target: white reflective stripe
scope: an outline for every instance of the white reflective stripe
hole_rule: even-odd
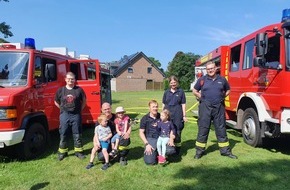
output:
[[[261,97],[257,93],[251,92],[245,92],[243,93],[242,93],[239,99],[238,104],[239,104],[242,98],[247,97],[253,100],[254,103],[257,108],[258,115],[259,119],[260,122],[264,122],[265,120],[273,118],[272,117],[272,112],[267,112],[268,105],[267,102],[263,101]]]

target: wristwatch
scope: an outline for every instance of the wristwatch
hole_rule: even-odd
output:
[[[145,142],[145,146],[149,145],[148,141],[146,144]]]

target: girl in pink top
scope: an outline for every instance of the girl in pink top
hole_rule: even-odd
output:
[[[116,110],[116,118],[114,122],[115,122],[116,128],[117,133],[114,135],[111,141],[112,145],[112,149],[113,149],[110,154],[110,156],[116,156],[118,150],[120,139],[127,131],[130,126],[129,121],[130,123],[130,119],[126,114],[125,116],[125,111],[123,107],[117,107]]]

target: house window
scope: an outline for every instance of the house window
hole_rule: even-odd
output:
[[[128,67],[128,73],[133,73],[133,68],[132,67]]]
[[[147,73],[150,74],[152,74],[152,67],[148,67],[147,69]]]

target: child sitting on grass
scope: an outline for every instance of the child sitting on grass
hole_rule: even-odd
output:
[[[103,114],[102,114],[98,117],[98,121],[99,125],[95,127],[95,134],[93,140],[94,147],[92,148],[91,152],[90,161],[88,165],[87,164],[86,169],[89,169],[94,166],[93,162],[97,152],[101,147],[105,160],[105,162],[104,164],[101,168],[102,170],[106,170],[110,166],[109,162],[109,158],[108,149],[110,142],[110,138],[112,137],[112,133],[110,128],[111,127],[107,126],[107,117]]]

